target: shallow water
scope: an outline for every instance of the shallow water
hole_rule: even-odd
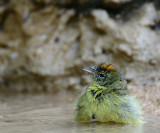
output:
[[[93,122],[89,123],[81,122],[77,122],[73,121],[73,98],[69,96],[55,95],[1,95],[0,98],[0,132],[3,133],[14,133],[12,132],[21,133],[26,133],[30,132],[35,133],[77,133],[75,132],[82,133],[80,132],[87,133],[160,133],[160,116],[145,115],[144,117],[146,122],[147,123],[141,124],[112,124]]]

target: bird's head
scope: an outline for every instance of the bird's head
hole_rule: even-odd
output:
[[[123,77],[119,70],[117,70],[117,68],[111,64],[107,64],[103,63],[99,65],[95,68],[94,67],[86,66],[91,70],[83,69],[86,71],[92,74],[91,75],[92,82],[97,84],[101,86],[104,86],[109,85],[117,81],[118,80],[124,79],[123,78]]]

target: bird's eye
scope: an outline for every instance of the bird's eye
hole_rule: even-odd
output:
[[[98,76],[103,77],[104,77],[104,74],[101,74]]]

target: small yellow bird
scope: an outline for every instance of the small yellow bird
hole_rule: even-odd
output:
[[[126,80],[121,73],[116,67],[111,64],[107,64],[103,63],[97,67],[95,68],[88,66],[91,70],[89,70],[83,69],[86,71],[90,73],[91,73],[91,84],[89,85],[84,93],[83,92],[77,101],[76,100],[74,111],[75,109],[75,120],[78,121],[91,121],[94,119],[97,121],[102,122],[106,122],[127,123],[142,123],[143,121],[142,113],[141,108],[137,101],[135,97],[131,95],[129,90],[127,88],[127,84]]]

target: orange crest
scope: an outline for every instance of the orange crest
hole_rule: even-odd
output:
[[[101,67],[102,68],[108,71],[115,71],[116,70],[116,66],[115,68],[112,64],[102,64]]]

